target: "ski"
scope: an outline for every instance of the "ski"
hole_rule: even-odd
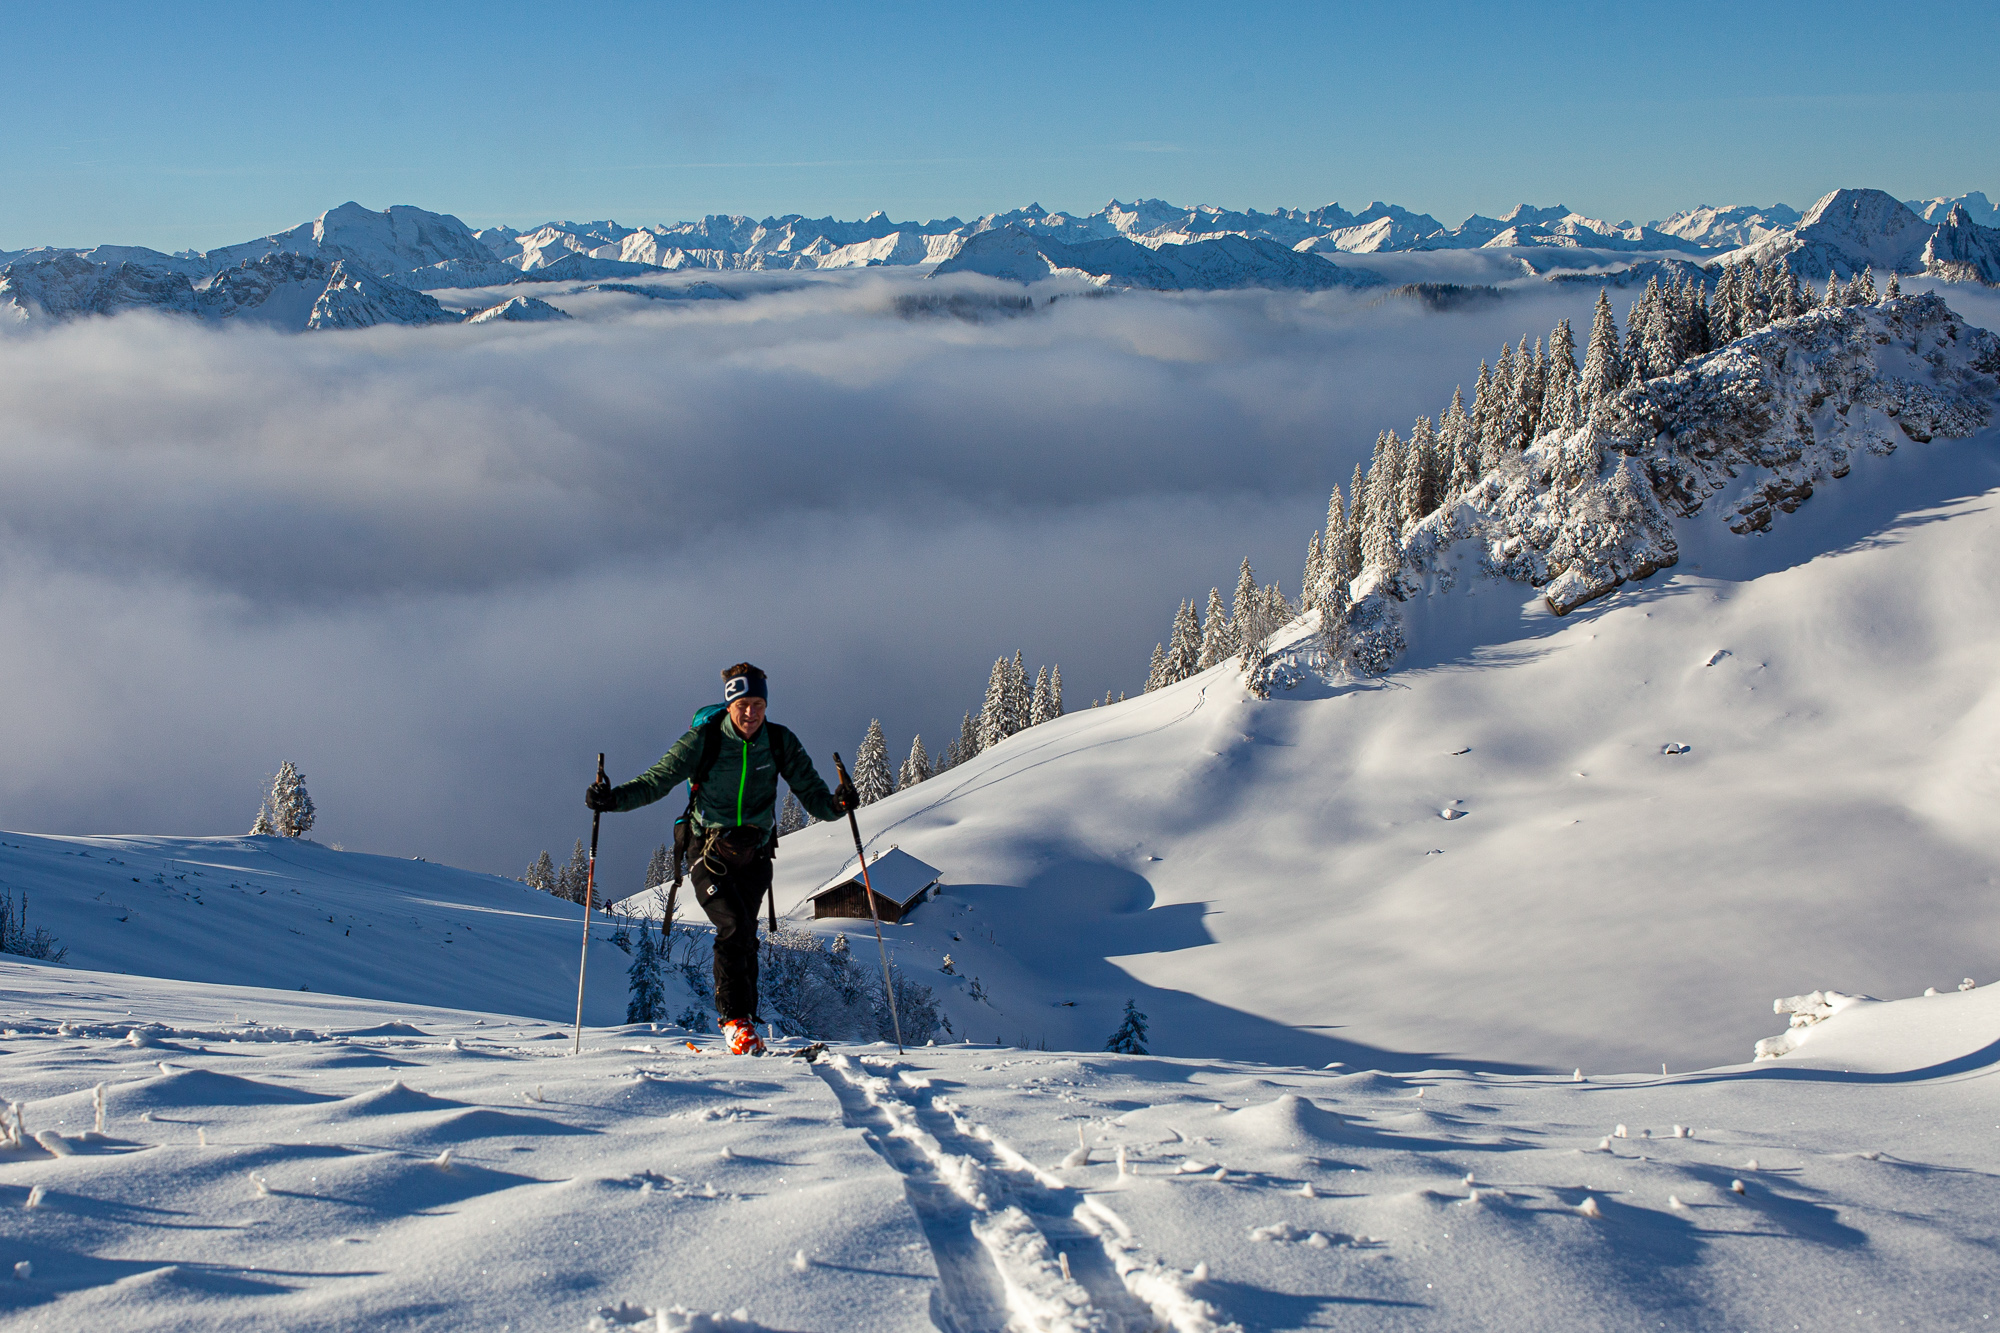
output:
[[[797,1050],[781,1052],[767,1050],[756,1054],[758,1059],[764,1056],[782,1056],[790,1058],[802,1059],[809,1063],[815,1063],[828,1049],[826,1043],[818,1042]],[[687,1040],[684,1044],[691,1053],[714,1056],[721,1056],[730,1054],[726,1049],[702,1046]]]

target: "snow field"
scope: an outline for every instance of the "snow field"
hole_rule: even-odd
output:
[[[1084,709],[1011,738],[966,764],[859,812],[871,849],[894,843],[946,872],[946,891],[895,931],[913,975],[917,950],[952,955],[960,980],[932,976],[960,1033],[1070,1049],[1100,1048],[1129,996],[1152,1018],[1152,1051],[1378,1067],[1690,1068],[1745,1059],[1769,1029],[1770,999],[1826,987],[1893,996],[2000,976],[2000,866],[1990,836],[2000,719],[1990,664],[1999,654],[2000,440],[1991,429],[1964,441],[1904,445],[1892,458],[1863,457],[1768,534],[1740,537],[1713,523],[1684,526],[1681,564],[1558,620],[1524,587],[1471,577],[1453,594],[1408,603],[1410,654],[1388,677],[1251,698],[1226,665],[1111,709]],[[781,911],[832,878],[853,855],[844,831],[817,826],[787,837],[777,873]]]
[[[645,1028],[589,1029],[579,1058],[562,1030],[490,1016],[6,964],[0,1083],[29,1133],[1,1154],[0,1307],[20,1328],[944,1329],[971,1330],[1642,1327],[1973,1327],[1989,1311],[1990,1143],[2000,990],[1846,1007],[1785,1059],[1668,1078],[1352,1072],[1180,1058],[1057,1055],[979,1047],[839,1047],[821,1064],[697,1055]]]

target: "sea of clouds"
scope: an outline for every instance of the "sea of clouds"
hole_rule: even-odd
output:
[[[739,657],[772,674],[772,715],[799,732],[824,770],[879,716],[898,762],[919,730],[933,752],[954,735],[1000,653],[1061,665],[1072,710],[1112,690],[1136,691],[1178,600],[1230,588],[1242,557],[1296,595],[1307,537],[1378,431],[1439,410],[1504,340],[1539,336],[1566,315],[1584,338],[1595,287],[1527,281],[1504,301],[1454,313],[1372,293],[1067,296],[1022,317],[905,317],[896,298],[943,287],[903,273],[742,282],[746,300],[667,303],[605,293],[557,299],[580,317],[570,322],[286,335],[134,314],[0,336],[0,743],[6,828],[50,832],[224,833],[245,830],[280,759],[300,765],[322,810],[321,840],[515,875],[544,846],[559,854],[588,828],[579,795],[600,749],[619,780],[655,760]],[[647,851],[663,837],[678,799],[606,825],[606,882],[636,888]],[[977,298],[1018,290],[969,278],[950,289]]]

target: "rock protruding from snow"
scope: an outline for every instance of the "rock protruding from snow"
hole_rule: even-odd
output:
[[[468,322],[474,324],[504,321],[511,322],[539,322],[565,320],[572,318],[567,312],[539,298],[524,296],[518,296],[473,315]]]
[[[463,317],[442,307],[435,298],[390,282],[342,260],[333,266],[326,286],[313,305],[304,327],[311,330],[354,329],[384,324],[414,325],[457,322]]]
[[[99,263],[72,252],[55,252],[43,257],[18,260],[0,269],[0,318],[16,323],[63,320],[90,315],[110,315],[142,307],[189,315],[196,312],[195,293],[186,274],[134,262]]]
[[[1989,285],[2000,285],[2000,229],[1977,224],[1963,206],[1955,205],[1926,242],[1920,257],[1924,273],[1953,281],[1974,281]]]

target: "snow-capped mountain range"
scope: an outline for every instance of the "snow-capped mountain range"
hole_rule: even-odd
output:
[[[1173,205],[1157,199],[1111,203],[1089,215],[1049,212],[1038,205],[964,221],[896,222],[880,211],[861,219],[722,216],[632,229],[609,220],[472,230],[456,217],[401,204],[378,213],[351,201],[284,232],[212,250],[168,254],[136,246],[46,247],[0,254],[0,318],[25,323],[147,307],[213,321],[246,320],[296,330],[459,322],[481,312],[448,307],[425,292],[492,288],[527,282],[630,280],[693,270],[802,270],[903,267],[1031,281],[1057,275],[1101,286],[1173,291],[1261,287],[1304,290],[1373,285],[1380,275],[1343,257],[1474,249],[1566,255],[1553,266],[1601,271],[1675,255],[1713,268],[1718,262],[1783,262],[1809,277],[1864,268],[2000,284],[2000,219],[1984,193],[1904,203],[1878,190],[1834,190],[1803,215],[1784,205],[1694,208],[1654,223],[1610,222],[1557,206],[1521,205],[1498,219],[1475,214],[1456,226],[1380,201],[1354,213],[1337,205],[1270,212]]]

